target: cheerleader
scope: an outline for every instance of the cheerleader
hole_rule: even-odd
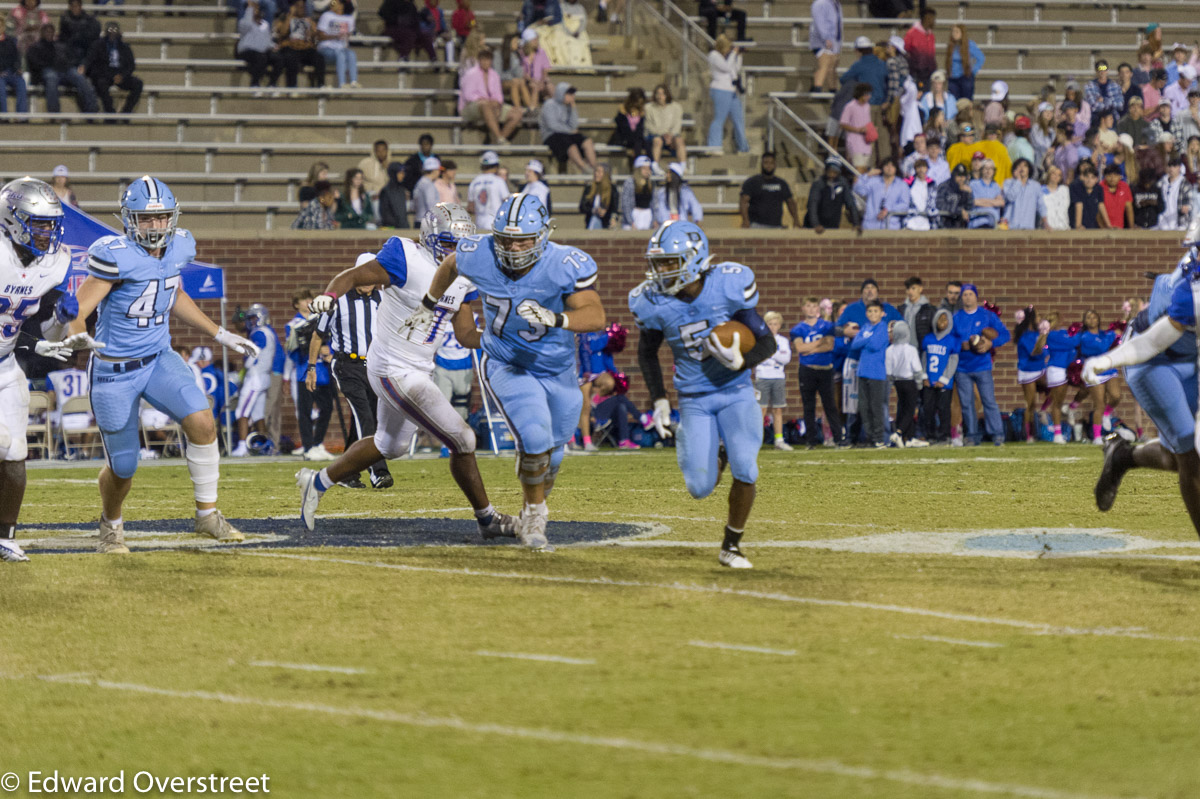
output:
[[[1030,306],[1017,313],[1021,318],[1013,336],[1017,341],[1018,363],[1018,380],[1023,392],[1026,406],[1024,420],[1027,444],[1036,442],[1037,421],[1036,412],[1039,383],[1044,389],[1048,356],[1046,342],[1049,331],[1049,324],[1038,315],[1034,307]]]
[[[1053,444],[1065,444],[1065,439],[1062,434],[1062,405],[1068,389],[1067,367],[1075,360],[1077,353],[1078,338],[1071,335],[1063,327],[1059,312],[1050,312],[1045,318],[1043,324],[1047,330],[1045,345],[1047,354],[1046,383],[1050,395],[1049,402],[1054,435]]]
[[[1113,369],[1096,375],[1097,384],[1088,386],[1088,394],[1091,399],[1093,408],[1092,444],[1102,445],[1102,432],[1111,428],[1111,416],[1113,409],[1120,401],[1119,381],[1112,380],[1117,376],[1117,371]],[[1110,350],[1118,337],[1115,330],[1100,332],[1100,315],[1094,310],[1088,310],[1083,317],[1083,328],[1078,335],[1080,354],[1085,359],[1101,355]],[[1101,424],[1095,424],[1095,416],[1098,412],[1103,414]]]

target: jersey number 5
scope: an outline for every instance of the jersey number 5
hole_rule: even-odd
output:
[[[0,317],[11,316],[12,323],[0,327],[0,338],[8,339],[16,336],[21,325],[26,318],[37,310],[41,298],[22,298],[14,307],[12,298],[5,296],[0,296]]]
[[[709,321],[705,320],[681,325],[679,329],[681,339],[689,357],[698,361],[703,361],[708,357],[708,353],[704,346],[706,336],[698,335],[712,327]]]
[[[137,327],[142,328],[149,327],[153,319],[153,325],[160,325],[164,323],[167,315],[173,307],[181,278],[176,276],[161,281],[157,280],[149,281],[143,293],[132,303],[127,311],[126,316],[137,320]],[[166,295],[163,303],[164,307],[160,307],[159,298],[160,293]]]

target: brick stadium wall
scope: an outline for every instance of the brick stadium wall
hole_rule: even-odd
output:
[[[812,295],[850,301],[858,298],[861,280],[871,275],[880,283],[882,299],[898,305],[904,300],[903,280],[913,274],[922,276],[932,301],[940,297],[945,281],[955,279],[978,284],[983,298],[999,305],[1011,330],[1013,310],[1029,303],[1079,320],[1086,309],[1097,308],[1105,324],[1118,318],[1124,299],[1148,296],[1151,286],[1143,271],[1168,271],[1180,257],[1179,235],[1137,232],[1028,234],[989,232],[854,235],[848,231],[830,231],[819,237],[810,231],[732,231],[712,233],[709,247],[718,260],[739,261],[755,269],[761,293],[760,311],[777,310],[783,314],[786,328],[800,320],[803,297]],[[297,286],[323,286],[332,275],[351,265],[359,252],[377,249],[386,237],[383,233],[341,232],[323,234],[280,232],[253,237],[205,238],[199,242],[199,258],[225,267],[230,309],[257,301],[266,303],[279,326],[292,316],[290,294]],[[588,251],[601,266],[600,291],[610,318],[633,328],[626,302],[627,292],[643,278],[644,233],[576,233],[556,240]],[[996,361],[998,395],[1003,410],[1022,404],[1016,380],[1015,346],[1002,347]],[[631,375],[631,397],[642,407],[647,398],[636,368],[636,335],[631,335],[626,350],[616,358],[619,366]],[[800,409],[794,376],[789,379],[789,407]],[[294,433],[294,415],[288,398],[285,429]],[[176,328],[180,342],[199,343],[188,331]],[[205,308],[216,317],[217,303],[208,301]],[[336,418],[328,440],[336,441]]]

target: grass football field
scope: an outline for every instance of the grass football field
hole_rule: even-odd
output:
[[[88,548],[98,514],[96,467],[31,469],[22,523],[32,563],[0,567],[0,771],[20,778],[14,795],[30,795],[29,772],[75,777],[125,776],[125,795],[176,795],[133,790],[135,773],[168,777],[269,777],[270,794],[285,797],[1037,797],[1195,797],[1200,795],[1200,549],[1170,473],[1131,472],[1110,514],[1095,511],[1092,495],[1100,448],[1013,445],[960,450],[763,452],[757,504],[744,543],[755,569],[734,573],[716,564],[729,477],[703,502],[687,496],[671,451],[569,457],[551,501],[550,541],[574,541],[548,556],[508,546],[444,545],[473,537],[465,503],[439,459],[394,462],[395,487],[387,491],[333,489],[323,499],[317,539],[300,536],[293,462],[224,462],[221,507],[229,518],[254,520],[246,546],[199,548],[177,521],[191,514],[191,486],[182,463],[143,467],[125,510],[134,554],[111,556],[55,551]],[[496,506],[515,513],[519,495],[511,459],[482,458],[481,468]],[[418,546],[427,523],[442,545]]]

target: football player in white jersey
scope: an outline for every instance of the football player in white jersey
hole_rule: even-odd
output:
[[[417,427],[423,428],[450,450],[450,472],[472,506],[483,538],[516,537],[516,518],[497,512],[489,501],[474,456],[476,436],[432,380],[434,358],[445,328],[451,325],[460,344],[477,349],[480,338],[469,302],[477,297],[474,287],[465,279],[456,280],[440,298],[429,326],[408,338],[405,323],[427,293],[440,259],[454,250],[458,239],[475,232],[475,225],[461,205],[440,203],[422,219],[420,243],[397,237],[390,238],[374,258],[340,273],[330,282],[325,293],[313,299],[310,307],[315,314],[331,311],[338,296],[360,285],[380,285],[381,295],[375,335],[367,357],[368,378],[378,397],[377,428],[373,437],[357,440],[342,456],[323,470],[301,469],[296,478],[301,491],[301,517],[309,531],[315,528],[315,515],[322,493],[343,479],[366,468],[380,458],[393,459],[405,454]]]
[[[40,327],[47,340],[38,341],[34,349],[37,354],[67,362],[80,339],[62,341],[68,323],[78,315],[78,302],[65,290],[71,257],[61,245],[64,215],[60,201],[47,183],[27,177],[9,182],[0,189],[0,323],[0,562],[24,562],[29,560],[15,540],[16,525],[25,490],[29,393],[27,380],[14,355],[19,330],[27,319],[44,317]],[[38,313],[44,299],[48,307]]]

